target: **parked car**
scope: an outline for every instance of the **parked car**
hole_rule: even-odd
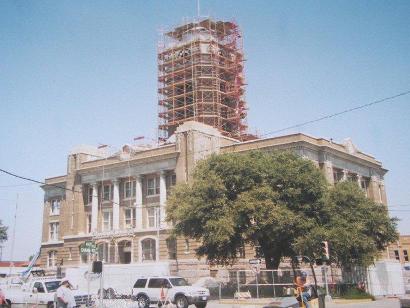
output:
[[[191,286],[184,278],[175,276],[163,276],[161,277],[151,277],[141,278],[136,281],[132,290],[132,297],[137,303],[139,308],[148,308],[152,304],[159,304],[159,305],[171,302],[177,306],[177,308],[186,308],[193,303],[198,308],[205,308],[210,294],[208,289],[201,287]]]

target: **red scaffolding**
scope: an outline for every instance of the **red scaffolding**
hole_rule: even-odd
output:
[[[216,21],[208,18],[200,20],[186,23],[162,34],[158,54],[158,86],[159,124],[158,136],[160,141],[164,141],[171,136],[179,125],[188,120],[192,120],[204,123],[217,128],[225,135],[236,139],[245,140],[254,137],[248,134],[246,121],[247,111],[246,103],[244,99],[245,85],[243,70],[243,59],[242,37],[239,27],[233,21]]]

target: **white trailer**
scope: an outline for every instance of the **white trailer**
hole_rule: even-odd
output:
[[[103,273],[102,278],[104,290],[112,289],[116,293],[120,294],[131,295],[133,286],[136,280],[141,277],[152,276],[158,276],[169,275],[169,264],[166,262],[154,262],[156,263],[130,264],[103,264]],[[100,274],[92,274],[90,266],[84,265],[85,266],[72,267],[66,268],[66,278],[81,290],[86,290],[90,289],[90,294],[98,294],[100,287]]]

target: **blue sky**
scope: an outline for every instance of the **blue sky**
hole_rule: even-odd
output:
[[[156,66],[156,52],[159,29],[182,23],[182,19],[196,15],[196,0],[163,1],[26,1],[2,0],[0,7],[0,168],[40,180],[65,173],[67,154],[75,145],[103,143],[118,147],[139,135],[155,138],[157,121]],[[399,93],[410,89],[410,1],[233,1],[201,0],[201,14],[224,19],[236,19],[243,32],[246,60],[247,99],[249,110],[248,123],[252,130],[262,134]],[[410,235],[410,194],[409,190],[410,158],[410,94],[390,102],[283,133],[301,132],[340,141],[349,136],[362,151],[374,155],[389,171],[385,179],[391,214],[400,217],[399,230]],[[25,259],[40,246],[43,193],[39,187],[0,173],[0,219],[12,229],[16,194],[19,193],[14,259]],[[10,243],[5,243],[4,259],[10,258]]]

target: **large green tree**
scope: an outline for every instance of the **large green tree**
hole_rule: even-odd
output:
[[[373,242],[373,248],[362,249],[364,241],[358,241],[355,245],[347,247],[346,243],[351,244],[348,238],[358,231],[349,224],[355,215],[345,216],[339,219],[348,208],[341,197],[344,186],[338,186],[329,192],[329,186],[320,171],[311,161],[301,158],[290,152],[270,152],[250,151],[252,152],[214,155],[198,164],[194,172],[192,181],[186,184],[179,184],[173,190],[167,202],[168,210],[167,220],[175,222],[174,234],[195,239],[200,243],[196,251],[198,256],[206,256],[209,261],[221,264],[232,263],[245,243],[257,246],[264,256],[267,268],[277,268],[282,258],[302,254],[314,257],[321,255],[321,241],[328,240],[332,236],[343,236],[344,240],[330,242],[338,252],[336,262],[345,262],[348,251],[353,251],[358,255],[357,259],[369,259],[396,235],[394,221],[389,220],[386,212],[378,211],[378,221],[374,222],[372,216],[364,215],[363,219],[369,218],[363,229],[368,242]],[[349,188],[345,193],[345,198],[349,198],[348,194],[359,194],[357,201],[350,201],[349,207],[352,211],[358,202],[363,205],[363,211],[378,209],[375,204],[367,200],[359,191]],[[379,231],[384,228],[388,235],[380,235]],[[343,229],[343,222],[350,226]]]
[[[0,243],[7,240],[7,231],[8,227],[4,226],[3,225],[1,219],[0,221]]]

